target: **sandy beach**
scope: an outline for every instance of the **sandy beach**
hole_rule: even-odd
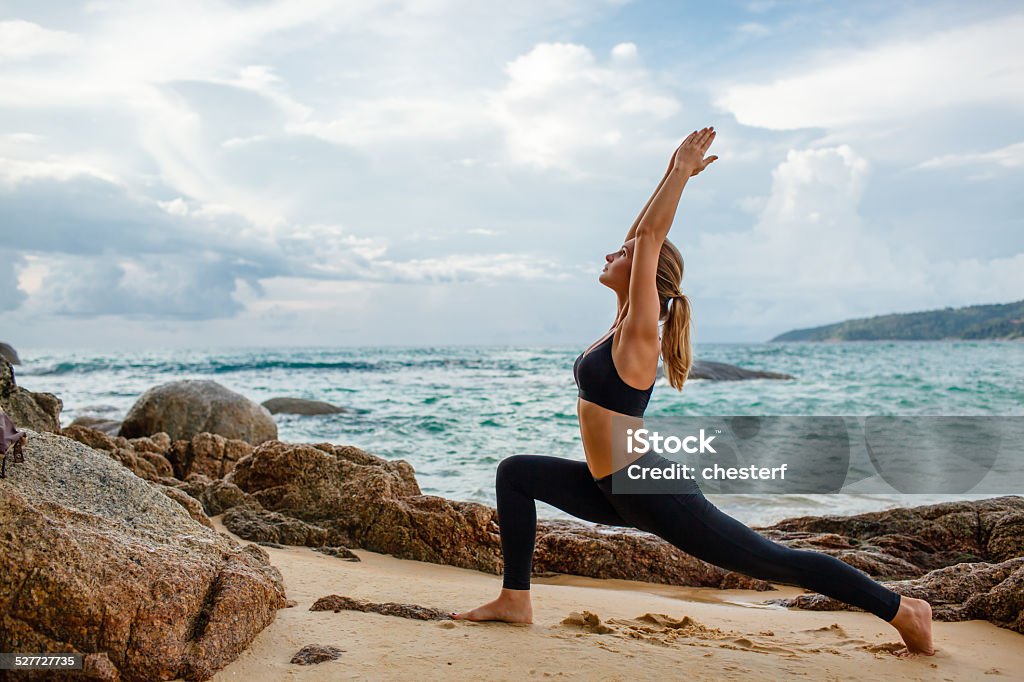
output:
[[[497,596],[501,578],[472,570],[401,559],[357,548],[360,562],[345,561],[301,547],[265,548],[281,572],[293,607],[280,609],[274,622],[262,631],[238,659],[217,674],[214,680],[459,679],[501,679],[550,678],[618,680],[651,679],[736,680],[780,679],[789,675],[818,680],[878,679],[897,680],[1013,679],[1024,666],[1024,640],[1021,635],[984,621],[934,622],[935,656],[899,658],[902,645],[895,630],[871,614],[851,611],[816,612],[762,605],[762,600],[799,594],[802,589],[783,586],[772,592],[679,587],[620,580],[603,580],[562,575],[533,580],[534,623],[530,625],[417,620],[356,611],[312,612],[308,608],[319,598],[334,593],[370,601],[411,603],[447,611],[468,609]],[[309,666],[291,664],[291,656],[308,644],[332,645],[344,650],[340,659]],[[230,535],[215,516],[216,529]]]

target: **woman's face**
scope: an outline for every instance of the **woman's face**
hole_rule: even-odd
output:
[[[633,250],[635,245],[635,238],[627,241],[616,251],[605,255],[606,263],[599,278],[601,283],[616,291],[628,291],[629,282],[632,263]]]

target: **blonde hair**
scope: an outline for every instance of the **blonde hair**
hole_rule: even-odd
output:
[[[681,391],[693,364],[693,354],[691,338],[691,328],[692,311],[690,299],[679,290],[683,276],[684,264],[681,254],[675,245],[666,238],[660,252],[656,275],[656,283],[660,306],[659,320],[665,320],[662,330],[661,349],[665,375],[671,386]]]
[[[690,329],[692,316],[691,303],[688,297],[679,290],[683,275],[683,259],[677,247],[666,238],[661,249],[656,274],[656,286],[659,298],[659,321],[664,321],[661,337],[661,355],[664,367],[664,372],[671,386],[681,392],[693,363],[693,354]],[[628,298],[619,314],[619,319],[623,319],[628,312],[629,304]]]

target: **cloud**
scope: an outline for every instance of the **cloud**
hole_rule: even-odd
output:
[[[0,239],[11,247],[32,254],[44,274],[29,303],[35,313],[81,317],[109,315],[151,319],[161,318],[201,320],[235,316],[243,309],[235,295],[241,282],[257,296],[264,294],[261,281],[282,277],[391,284],[407,283],[553,281],[568,278],[573,271],[551,258],[531,253],[456,253],[400,259],[390,256],[387,239],[358,237],[342,226],[331,224],[288,225],[272,233],[247,223],[244,217],[222,207],[201,205],[179,197],[164,202],[137,195],[129,189],[87,173],[64,178],[66,168],[58,165],[53,176],[20,177],[18,183],[0,184]],[[7,301],[25,303],[9,262],[0,272],[0,290],[8,293]]]
[[[17,309],[27,297],[26,292],[20,287],[18,274],[25,261],[20,254],[5,250],[0,250],[0,310],[7,311]]]
[[[1024,142],[1007,146],[987,152],[983,152],[964,154],[949,154],[936,157],[917,164],[914,168],[919,169],[934,169],[953,168],[972,165],[993,165],[1005,168],[1015,168],[1024,166]]]
[[[586,149],[627,148],[650,134],[653,127],[677,114],[682,108],[682,103],[661,86],[638,60],[636,45],[624,42],[612,48],[610,60],[602,65],[586,46],[568,43],[543,43],[505,65],[508,83],[490,98],[490,111],[504,131],[508,156],[512,161],[542,168],[571,168],[576,154]]]
[[[88,318],[101,315],[115,315],[139,319],[207,320],[233,316],[242,310],[242,305],[231,296],[236,289],[235,270],[227,260],[215,255],[192,257],[177,255],[160,258],[150,255],[137,255],[130,257],[85,258],[73,256],[53,257],[45,262],[50,272],[43,284],[44,293],[33,307],[34,314],[56,314],[64,316]]]
[[[919,245],[899,240],[898,232],[884,233],[865,224],[859,209],[872,165],[848,145],[827,148],[791,150],[772,173],[772,185],[752,230],[701,235],[684,255],[687,269],[683,291],[692,281],[699,297],[710,303],[703,311],[705,318],[725,326],[747,325],[777,332],[782,318],[787,328],[894,310],[894,306],[906,310],[1016,300],[1024,289],[1024,253],[984,260],[975,258],[928,260]],[[753,209],[759,203],[748,197],[745,202]]]
[[[72,53],[82,44],[78,37],[68,32],[48,29],[31,22],[20,20],[0,21],[0,62],[32,59],[44,55],[58,55]]]
[[[862,50],[826,53],[822,56],[803,58],[790,74],[765,84],[733,84],[722,87],[712,95],[715,107],[733,114],[740,123],[779,131],[813,127],[832,128],[896,119],[911,119],[930,115],[946,107],[982,104],[1024,109],[1024,29],[1024,15],[1014,15],[940,31],[921,37],[896,41]]]

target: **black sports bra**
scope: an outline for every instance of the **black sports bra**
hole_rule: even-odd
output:
[[[625,383],[618,374],[613,362],[612,349],[613,333],[588,352],[581,353],[574,363],[573,370],[579,397],[616,412],[637,417],[643,416],[655,384],[645,390],[637,389]]]

